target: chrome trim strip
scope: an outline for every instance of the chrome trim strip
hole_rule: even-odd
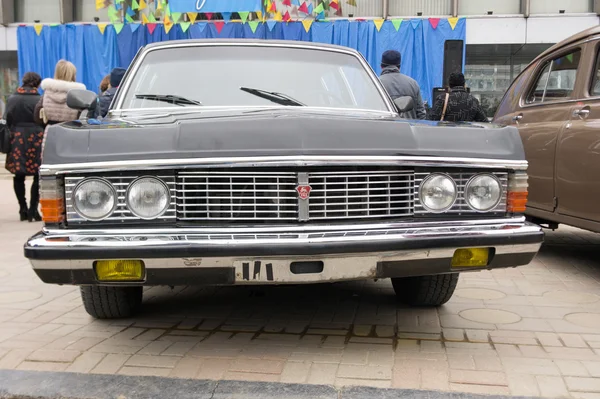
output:
[[[245,167],[275,167],[338,166],[362,166],[373,165],[421,167],[442,167],[446,168],[457,167],[489,169],[488,168],[519,170],[526,170],[528,163],[524,160],[505,160],[478,158],[399,156],[322,156],[281,156],[237,157],[193,158],[167,159],[158,159],[92,162],[85,163],[43,164],[40,170],[41,175],[49,175],[81,173],[107,172],[124,168],[131,170],[166,169],[179,168],[211,168],[218,167],[222,168]]]
[[[404,250],[389,252],[385,252],[350,254],[336,254],[320,256],[297,256],[291,257],[281,256],[277,257],[271,256],[254,256],[246,259],[259,259],[263,261],[272,260],[276,263],[284,263],[292,261],[313,260],[343,262],[345,267],[338,268],[337,272],[345,274],[337,279],[351,278],[351,269],[358,263],[367,264],[369,269],[375,266],[377,262],[385,261],[390,262],[408,262],[426,259],[448,259],[452,257],[456,248],[434,248],[426,250]],[[209,257],[207,258],[169,258],[143,259],[146,269],[200,269],[210,267],[231,267],[245,258],[235,257]],[[34,269],[43,270],[90,270],[95,259],[77,260],[40,260],[32,259],[31,263]],[[529,253],[536,253],[542,244],[522,244],[520,245],[505,245],[495,247],[495,254],[502,255]],[[310,282],[310,277],[315,278],[315,275],[299,275],[304,281],[297,282]],[[236,284],[243,283],[242,279],[236,280]],[[470,271],[461,267],[460,272]],[[475,268],[471,271],[480,271],[482,268]],[[361,273],[357,273],[355,277],[361,277]],[[262,281],[263,284],[270,281]],[[332,272],[336,272],[335,268]]]
[[[382,99],[386,105],[390,113],[397,115],[396,109],[389,96],[372,68],[360,53],[353,49],[341,47],[331,47],[315,45],[308,45],[292,41],[275,43],[266,41],[264,42],[246,42],[241,40],[239,41],[223,42],[219,41],[205,42],[195,42],[191,41],[187,42],[171,43],[166,42],[162,44],[143,49],[141,53],[136,56],[134,66],[128,71],[126,81],[122,88],[117,95],[118,96],[115,102],[115,110],[121,110],[125,96],[130,87],[132,80],[129,76],[135,76],[144,59],[150,52],[168,48],[197,47],[266,47],[295,48],[307,50],[334,52],[345,54],[357,58],[377,88]]]
[[[356,226],[340,233],[315,232],[294,234],[284,230],[278,234],[237,233],[223,234],[196,234],[180,229],[172,229],[163,234],[155,232],[146,234],[140,232],[126,233],[119,229],[107,230],[99,234],[81,230],[77,233],[70,231],[62,231],[61,233],[34,237],[26,245],[35,248],[52,248],[56,249],[85,248],[102,250],[107,248],[140,249],[168,245],[173,248],[200,245],[206,247],[230,247],[238,245],[257,247],[288,244],[297,245],[324,244],[396,241],[435,238],[505,237],[514,235],[540,233],[541,227],[528,223],[516,224],[504,223],[495,225],[465,226],[457,222],[457,224],[440,227],[419,228],[413,227],[390,229],[369,230],[357,228]],[[67,251],[64,258],[68,258]]]

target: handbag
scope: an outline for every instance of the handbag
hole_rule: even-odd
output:
[[[443,106],[442,115],[440,121],[444,121],[447,110],[449,98],[449,93],[447,92],[446,91],[444,104]]]
[[[11,149],[11,133],[9,128],[5,121],[1,121],[0,124],[0,152],[6,154],[10,153]]]

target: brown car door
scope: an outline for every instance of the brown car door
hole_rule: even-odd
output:
[[[570,108],[568,103],[571,99],[575,87],[577,72],[582,52],[580,47],[572,47],[549,56],[536,65],[532,77],[531,83],[520,100],[520,104],[510,116],[510,120],[517,125],[522,138],[527,159],[529,163],[528,173],[529,177],[529,198],[528,207],[549,211],[555,211],[555,158],[558,138],[565,127],[569,117]]]
[[[556,155],[556,193],[558,201],[558,213],[569,216],[600,222],[600,51],[600,41],[587,43],[586,54],[580,68],[580,78],[584,79],[578,101],[569,108],[569,121],[558,141]]]

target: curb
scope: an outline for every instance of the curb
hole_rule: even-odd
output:
[[[331,386],[300,384],[268,383],[233,381],[219,381],[180,379],[173,378],[83,374],[60,372],[45,372],[6,370],[0,370],[0,398],[5,399],[116,399],[164,399],[168,398],[187,399],[272,399],[278,398],[293,399],[361,399],[365,398],[374,399],[501,399],[519,399],[519,397],[474,395],[466,393],[388,389],[361,387],[346,387],[338,389]]]

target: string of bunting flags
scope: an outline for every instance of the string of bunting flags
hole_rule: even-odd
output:
[[[164,0],[130,0],[130,3],[125,0],[96,0],[96,9],[107,9],[110,23],[97,23],[98,28],[103,35],[107,26],[112,25],[118,35],[127,24],[133,32],[143,25],[151,35],[161,24],[167,35],[175,25],[179,25],[184,34],[194,24],[198,21],[200,12],[193,11],[183,12],[179,11],[175,12],[171,9],[183,10],[187,9],[183,3],[192,1],[195,5],[204,4],[210,0],[171,0],[171,4]],[[270,0],[264,0],[264,10],[248,11],[235,11],[240,19],[230,19],[234,11],[222,11],[218,12],[206,11],[208,9],[232,9],[227,6],[204,8],[200,8],[206,20],[214,25],[219,34],[222,30],[225,24],[232,23],[248,24],[254,34],[260,24],[266,24],[271,32],[277,22],[301,22],[306,32],[309,33],[313,22],[336,22],[325,17],[325,10],[342,10],[338,0],[327,0],[320,3],[316,8],[310,0],[282,0],[281,4],[288,7],[293,7],[293,13],[298,15],[298,18],[293,18],[287,9],[283,15],[281,10],[277,10],[277,2]],[[402,23],[410,21],[414,29],[423,18],[413,19],[394,18],[389,20],[398,32]],[[371,21],[379,32],[386,20],[355,18],[351,20],[360,22]],[[460,19],[456,17],[445,18],[453,31]],[[426,18],[433,29],[437,29],[438,25],[442,18]],[[59,24],[46,25],[42,24],[34,24],[35,31],[39,37],[44,26],[55,26]],[[356,6],[356,0],[345,0],[348,4]],[[258,19],[249,19],[251,12],[256,15]],[[246,3],[263,0],[238,0]],[[137,15],[141,16],[139,21],[132,19]],[[154,11],[149,10],[149,5],[153,3]],[[212,20],[218,13],[221,19]],[[226,3],[228,0],[212,0]],[[228,2],[237,3],[234,0]]]

